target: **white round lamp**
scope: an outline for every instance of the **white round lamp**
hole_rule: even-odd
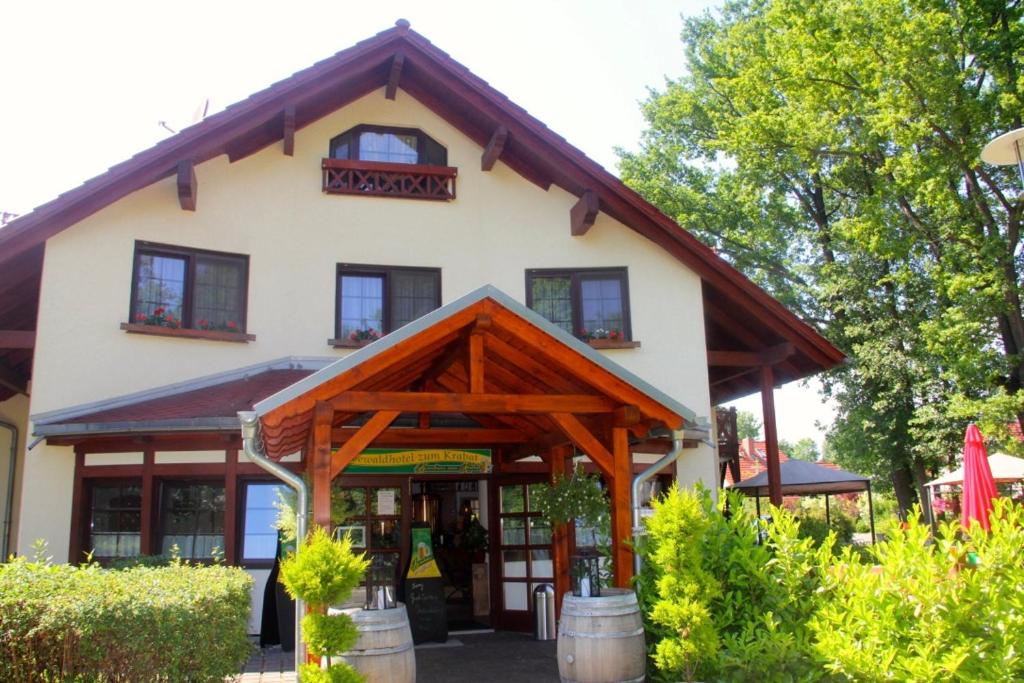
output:
[[[981,153],[981,160],[989,164],[1005,166],[1006,165],[1017,165],[1021,180],[1024,185],[1024,149],[1024,128],[1019,128],[1001,135],[990,141],[983,149]]]

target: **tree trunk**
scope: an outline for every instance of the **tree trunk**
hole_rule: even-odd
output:
[[[913,475],[909,467],[902,465],[893,470],[891,475],[895,495],[898,505],[898,515],[901,521],[906,521],[913,506],[916,501],[916,495],[913,483]]]

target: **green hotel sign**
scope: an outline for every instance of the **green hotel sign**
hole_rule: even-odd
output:
[[[491,449],[394,449],[372,448],[365,450],[352,461],[344,470],[344,474],[485,474],[492,472]]]

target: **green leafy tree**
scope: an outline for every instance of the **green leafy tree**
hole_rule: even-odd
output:
[[[622,155],[621,172],[626,181],[840,345],[854,361],[825,376],[825,391],[835,399],[839,415],[827,438],[835,459],[849,468],[877,474],[882,488],[892,488],[903,510],[909,509],[929,473],[948,461],[969,418],[993,427],[1021,418],[1024,408],[1024,312],[1021,305],[1020,190],[1012,170],[983,166],[978,151],[991,136],[1021,126],[1021,54],[1024,47],[1020,3],[928,0],[740,0],[726,3],[720,12],[686,20],[683,36],[689,72],[653,92],[643,108],[649,124],[638,153]]]
[[[792,444],[786,452],[790,458],[811,462],[815,462],[821,459],[821,454],[817,444],[812,438],[805,437]]]
[[[317,683],[358,683],[365,679],[347,663],[336,658],[355,644],[358,634],[351,617],[344,613],[327,614],[327,606],[346,600],[361,580],[370,563],[364,554],[354,554],[348,535],[339,541],[332,539],[325,529],[318,526],[305,538],[300,552],[290,555],[280,564],[280,580],[292,597],[306,602],[311,611],[302,619],[303,638],[311,655],[326,658],[327,667],[323,669],[317,664],[303,664],[300,674],[302,680]]]
[[[753,438],[756,439],[761,435],[762,427],[762,421],[757,418],[754,414],[748,411],[737,410],[737,434],[739,439]]]

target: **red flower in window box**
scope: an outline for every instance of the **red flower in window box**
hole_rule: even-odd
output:
[[[368,328],[362,328],[353,330],[348,336],[349,340],[354,342],[369,341],[373,341],[379,338],[380,334],[375,328],[370,327]]]
[[[153,312],[152,316],[158,317],[162,316],[165,312],[165,311],[164,307],[157,307]]]
[[[238,331],[238,324],[234,321],[227,321],[226,326],[228,330],[233,331]]]

